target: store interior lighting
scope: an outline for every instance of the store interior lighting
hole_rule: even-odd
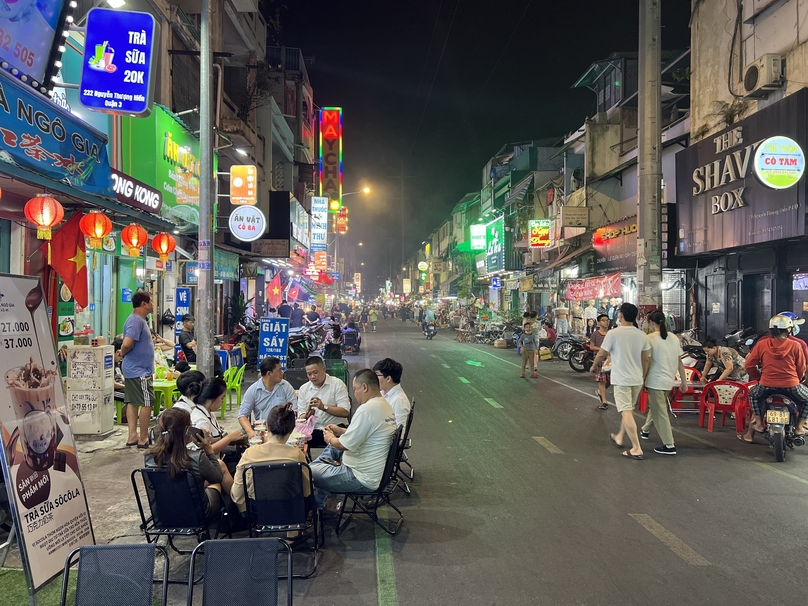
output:
[[[119,8],[125,5],[126,4],[125,0],[107,0],[107,4],[112,8]]]

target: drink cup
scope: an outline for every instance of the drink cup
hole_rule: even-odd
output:
[[[50,468],[53,464],[56,451],[56,442],[57,434],[55,422],[50,413],[36,410],[28,413],[23,420],[21,444],[24,458],[28,466],[34,471],[43,471]]]
[[[111,47],[107,46],[103,56],[104,58],[104,64],[106,68],[113,64],[114,55],[114,51]]]
[[[17,420],[22,420],[31,411],[47,412],[55,405],[55,378],[48,385],[36,387],[21,387],[18,380],[23,374],[23,367],[16,367],[6,372],[6,382]]]

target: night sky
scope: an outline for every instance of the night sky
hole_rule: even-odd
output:
[[[590,64],[614,51],[637,51],[639,0],[586,1],[504,0],[493,2],[466,0],[435,0],[427,2],[365,0],[315,1],[287,3],[281,11],[280,44],[303,49],[316,105],[344,107],[344,191],[352,192],[368,184],[374,193],[345,197],[350,214],[349,246],[363,240],[366,246],[356,251],[366,263],[365,275],[386,273],[390,251],[394,269],[400,266],[400,228],[399,174],[404,163],[406,208],[406,258],[443,221],[463,194],[481,189],[482,167],[506,142],[562,137],[578,128],[593,111],[595,95],[587,89],[569,89]],[[663,0],[663,49],[686,49],[689,45],[690,0]]]

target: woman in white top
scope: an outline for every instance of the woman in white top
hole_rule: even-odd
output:
[[[187,411],[190,415],[195,406],[193,398],[200,393],[201,385],[205,381],[205,376],[202,372],[194,370],[189,370],[182,373],[177,379],[176,386],[181,395],[173,405],[174,408],[180,408]]]
[[[665,314],[657,310],[648,315],[647,319],[654,332],[648,335],[648,340],[651,347],[651,361],[644,381],[648,396],[648,416],[639,436],[643,439],[648,439],[651,425],[655,425],[663,444],[653,450],[658,454],[677,455],[668,412],[668,394],[675,383],[677,374],[680,378],[680,385],[683,392],[688,389],[682,358],[682,349],[678,338],[667,333]]]
[[[217,378],[206,379],[200,384],[189,387],[189,391],[196,392],[192,399],[194,406],[190,413],[192,426],[205,430],[210,433],[213,452],[219,454],[233,442],[241,440],[244,435],[239,429],[226,434],[217,421],[215,413],[220,410],[222,403],[227,391],[227,387],[224,380]]]

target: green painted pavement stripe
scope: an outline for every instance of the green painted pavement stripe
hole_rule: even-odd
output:
[[[493,407],[497,409],[502,409],[503,407],[498,403],[494,400],[490,398],[484,398],[484,400],[490,404]]]
[[[375,531],[376,560],[377,576],[377,594],[379,606],[397,606],[397,594],[391,540],[390,536],[376,524]],[[387,512],[386,507],[382,507],[377,510],[378,518],[383,524],[387,524]]]
[[[458,377],[458,379],[462,382],[469,385],[470,381],[464,377]]]

